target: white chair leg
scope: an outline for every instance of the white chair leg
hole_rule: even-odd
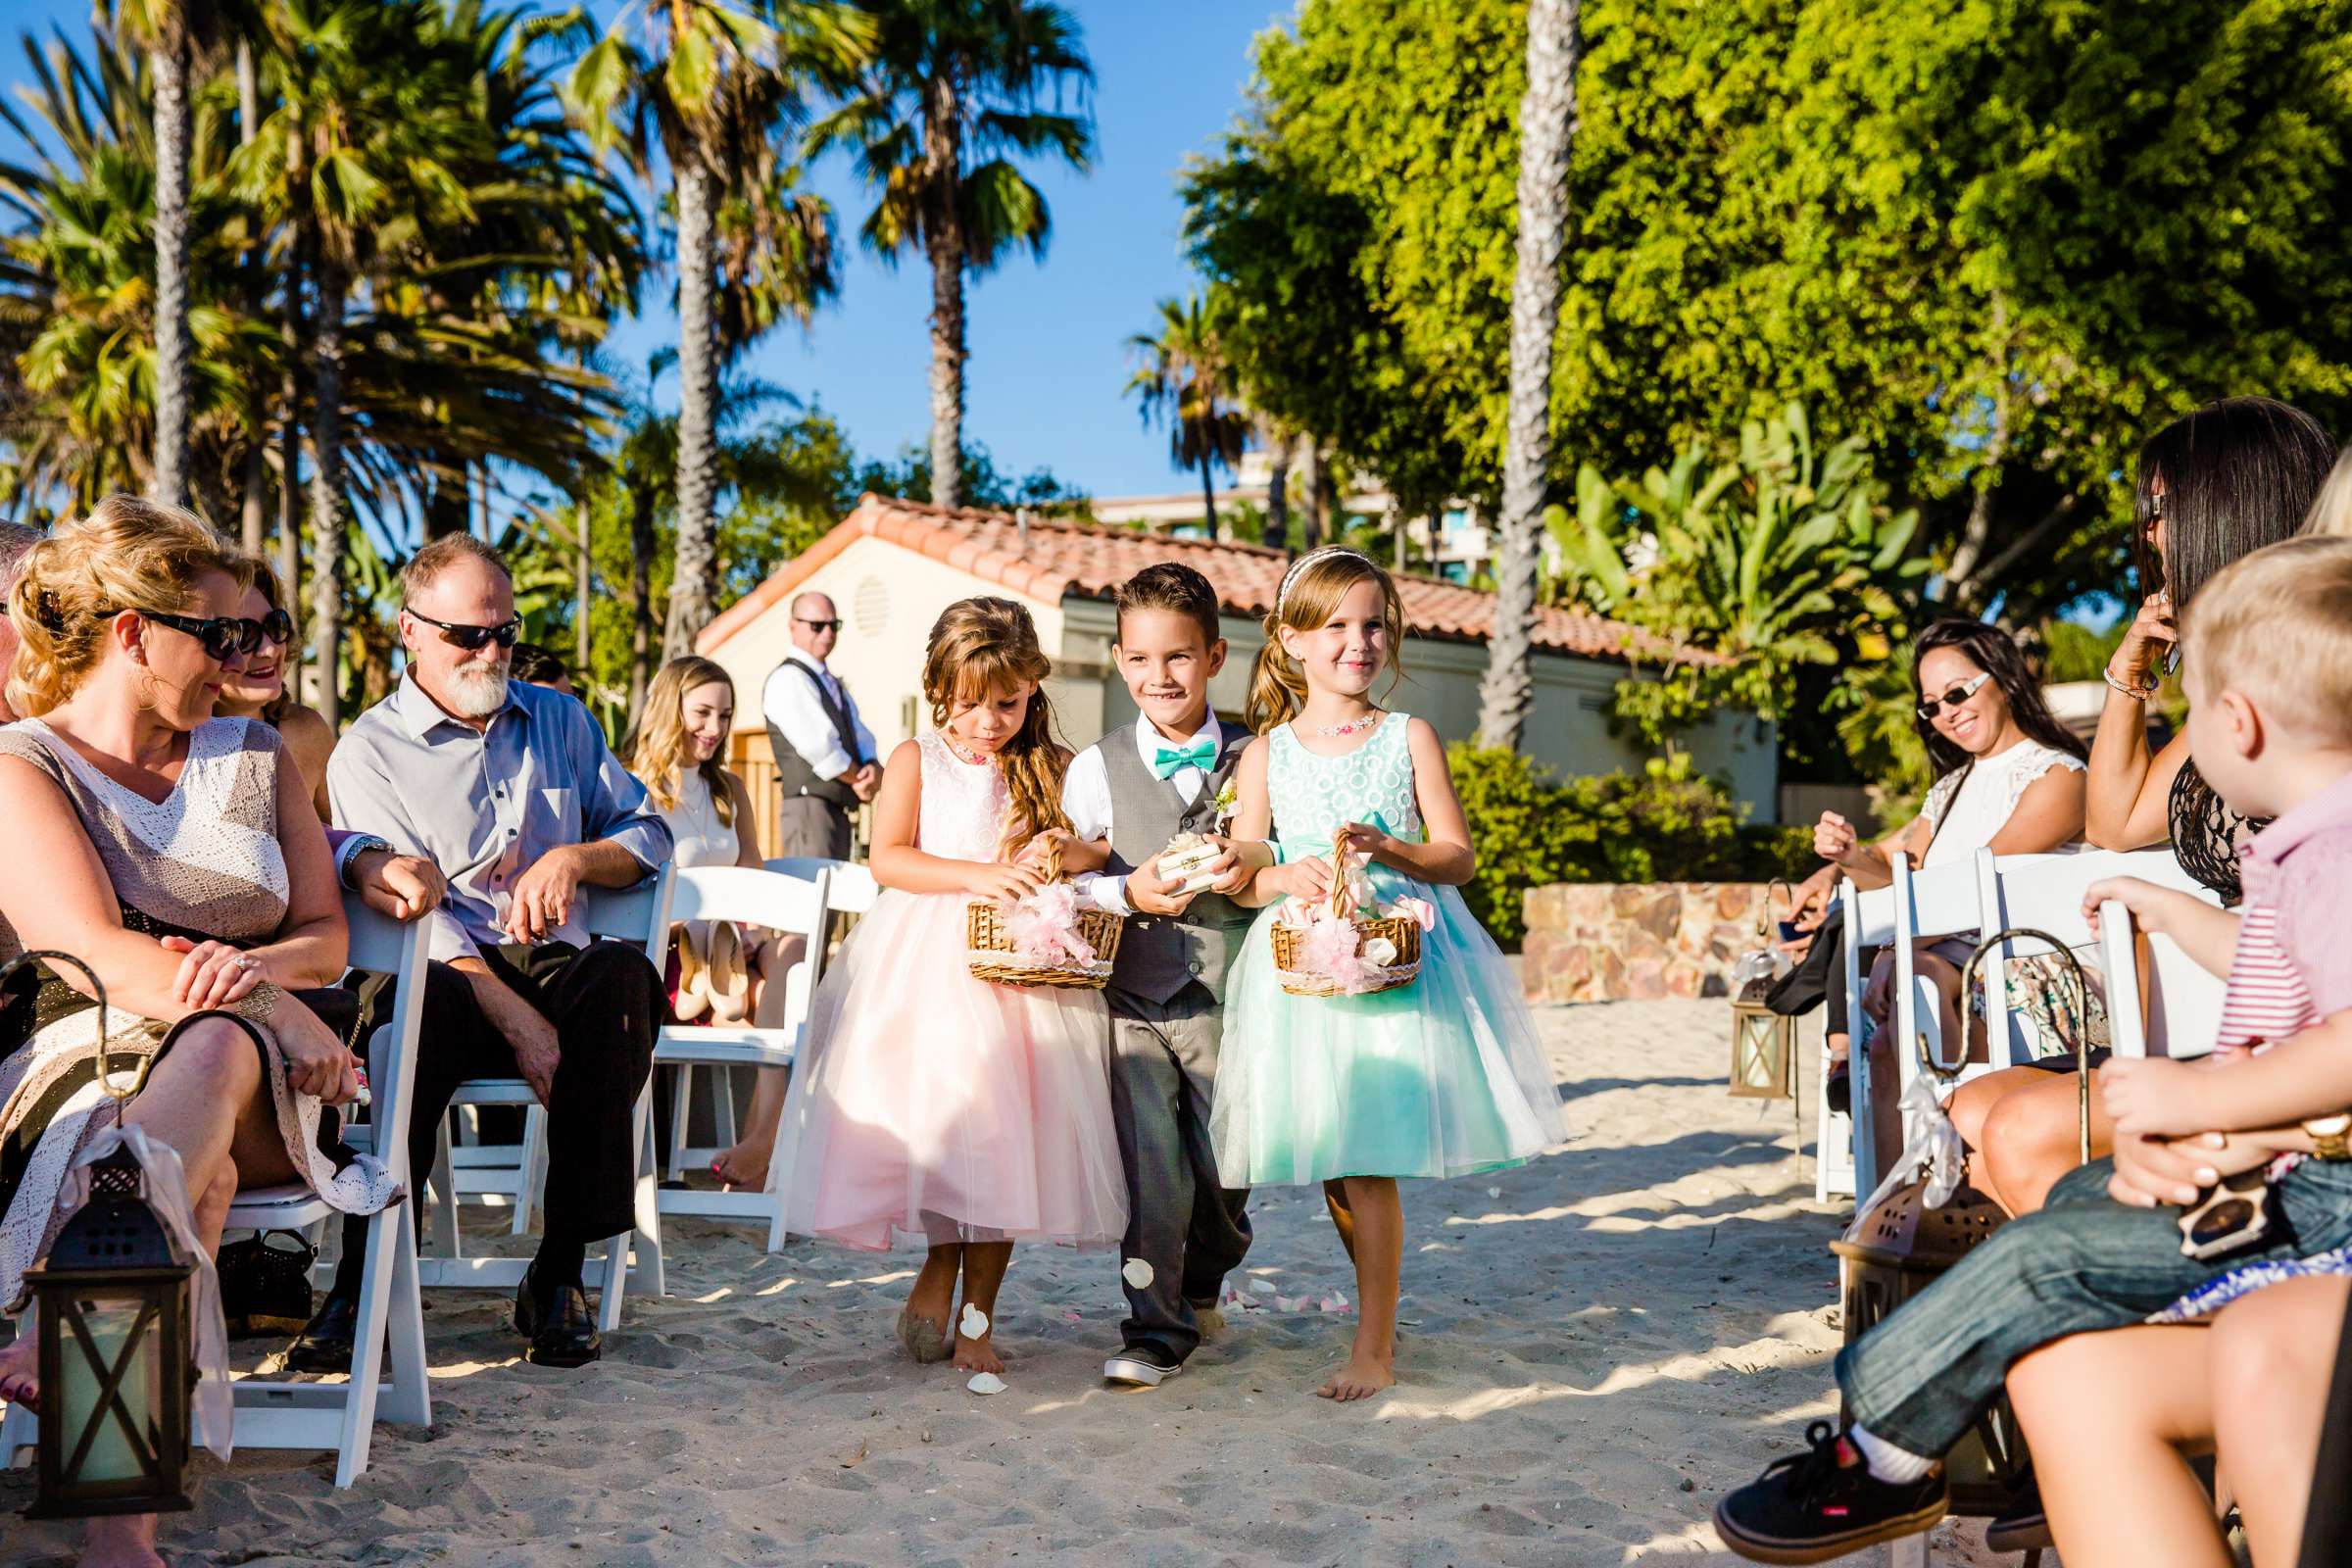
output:
[[[660,1211],[660,1186],[656,1174],[659,1167],[653,1136],[650,1085],[640,1098],[636,1120],[639,1131],[639,1150],[633,1202],[636,1225],[634,1240],[641,1285],[657,1298],[667,1296]]]
[[[29,1456],[38,1440],[37,1420],[32,1413],[21,1405],[10,1404],[4,1417],[0,1417],[0,1468],[17,1468],[20,1463],[20,1452],[26,1456],[23,1462],[29,1462]]]
[[[1931,1568],[1933,1554],[1929,1536],[1923,1534],[1907,1537],[1888,1544],[1886,1549],[1885,1568]]]
[[[463,1105],[455,1108],[458,1125],[457,1143],[462,1147],[478,1147],[481,1142],[477,1107],[471,1105]]]
[[[734,1098],[732,1093],[733,1069],[719,1066],[711,1071],[714,1145],[722,1151],[733,1147],[738,1140]]]
[[[680,1063],[668,1069],[673,1073],[673,1093],[669,1123],[670,1155],[666,1170],[667,1179],[681,1179],[684,1173],[691,1102],[695,1071],[692,1064]],[[658,1074],[665,1069],[658,1063],[653,1070]]]
[[[416,1251],[416,1231],[414,1205],[404,1203],[387,1215],[396,1233],[390,1256],[391,1287],[388,1299],[390,1389],[380,1407],[384,1419],[421,1428],[430,1424],[429,1375],[426,1360],[419,1279]]]
[[[546,1141],[546,1113],[543,1106],[534,1102],[525,1108],[524,1125],[519,1152],[514,1199],[514,1214],[510,1233],[518,1236],[528,1234],[531,1226],[537,1186],[543,1175]]]
[[[379,1389],[387,1310],[393,1290],[390,1257],[400,1238],[398,1216],[385,1211],[368,1228],[360,1303],[355,1326],[352,1366],[344,1396],[335,1488],[346,1489],[367,1469]]]
[[[437,1136],[435,1160],[431,1180],[436,1200],[432,1217],[433,1251],[445,1259],[463,1256],[459,1232],[458,1203],[448,1128],[445,1120]]]

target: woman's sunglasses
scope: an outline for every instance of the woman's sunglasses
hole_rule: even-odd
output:
[[[255,653],[269,633],[267,621],[236,617],[217,617],[202,619],[154,611],[142,610],[137,612],[147,620],[181,632],[198,640],[209,658],[216,662],[224,662],[234,655]]]
[[[404,605],[404,612],[422,623],[436,627],[441,631],[443,640],[466,652],[476,652],[494,640],[502,649],[512,649],[519,638],[522,627],[519,617],[496,626],[484,626],[446,622],[424,615]]]
[[[1939,699],[1928,699],[1918,706],[1917,710],[1922,719],[1933,721],[1944,706],[1957,708],[1972,698],[1991,677],[1990,672],[1983,672],[1976,677],[1946,690]]]
[[[274,645],[283,646],[291,641],[295,632],[294,622],[290,612],[282,609],[276,609],[262,617],[259,623],[264,639]]]

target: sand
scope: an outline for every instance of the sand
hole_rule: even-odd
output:
[[[802,1242],[765,1257],[749,1227],[674,1222],[668,1299],[634,1298],[600,1365],[575,1374],[522,1364],[501,1300],[484,1293],[427,1293],[434,1424],[425,1432],[379,1426],[370,1471],[347,1492],[331,1488],[332,1456],[249,1452],[224,1468],[201,1459],[196,1512],[166,1521],[165,1549],[174,1563],[679,1563],[1595,1564],[1731,1561],[1706,1523],[1714,1500],[1832,1413],[1827,1363],[1838,1346],[1830,1210],[1816,1204],[1788,1105],[1727,1096],[1728,1020],[1721,1001],[1551,1007],[1539,1013],[1567,1104],[1571,1142],[1526,1169],[1408,1189],[1399,1388],[1362,1404],[1339,1407],[1310,1395],[1345,1348],[1355,1287],[1318,1197],[1295,1189],[1259,1193],[1245,1286],[1265,1307],[1232,1312],[1229,1333],[1156,1392],[1116,1393],[1099,1380],[1122,1314],[1114,1257],[1039,1249],[1018,1252],[998,1313],[1007,1391],[981,1398],[950,1367],[917,1367],[899,1356],[889,1326],[915,1258],[854,1254]],[[0,1475],[0,1560],[68,1561],[69,1527],[14,1520],[31,1491],[24,1471]],[[1937,1562],[1990,1562],[1974,1522],[1939,1530]],[[276,1346],[243,1341],[248,1363]],[[476,1210],[486,1245],[497,1215]]]

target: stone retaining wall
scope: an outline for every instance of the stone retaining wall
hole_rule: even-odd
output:
[[[1728,996],[1730,974],[1739,957],[1758,946],[1757,931],[1770,890],[1766,884],[1660,883],[1656,884],[1555,884],[1526,893],[1522,979],[1530,1002],[1565,1003]],[[1772,896],[1777,912],[1787,895]]]

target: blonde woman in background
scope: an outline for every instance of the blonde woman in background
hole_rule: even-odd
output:
[[[2308,535],[2352,537],[2352,448],[2347,448],[2339,457],[2307,516],[2301,531]]]
[[[663,664],[652,682],[636,730],[625,744],[629,766],[672,831],[677,867],[732,865],[756,868],[761,866],[748,788],[719,761],[732,729],[736,696],[729,675],[712,661],[689,655]],[[674,1008],[683,1022],[709,1014],[721,1023],[751,1020],[763,1027],[778,1024],[786,1000],[779,981],[800,958],[804,943],[796,937],[761,943],[725,922],[695,922],[675,928],[677,980]],[[763,1069],[738,1143],[711,1163],[712,1174],[729,1186],[762,1186],[787,1083],[784,1069]]]

